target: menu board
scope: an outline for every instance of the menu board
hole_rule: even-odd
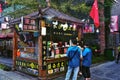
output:
[[[17,59],[16,62],[16,66],[17,70],[30,74],[36,76],[38,76],[38,66],[37,62],[28,61],[24,60],[21,60]]]
[[[60,62],[55,62],[47,64],[47,74],[51,75],[57,73],[64,72],[66,69],[65,70],[67,62],[63,61],[58,61]]]

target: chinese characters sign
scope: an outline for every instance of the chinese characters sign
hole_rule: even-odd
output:
[[[63,72],[67,69],[65,69],[66,67],[66,62],[65,61],[61,61],[59,62],[51,63],[47,64],[47,71],[48,69],[47,74],[51,75],[49,74],[53,74]]]
[[[38,64],[34,62],[32,62],[21,60],[16,60],[16,66],[17,70],[30,74],[35,75],[33,76],[38,76]]]
[[[23,21],[23,30],[37,30],[37,28],[36,24],[35,19],[28,18],[24,18]]]

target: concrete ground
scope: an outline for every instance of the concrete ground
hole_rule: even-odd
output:
[[[115,62],[116,61],[112,61],[108,62],[97,65],[91,67],[91,80],[120,80],[120,61],[117,65]],[[19,72],[17,71],[5,71],[0,69],[0,80],[38,80],[38,78],[37,77],[33,77]],[[65,76],[65,75],[54,79],[52,80],[64,80]],[[78,75],[78,80],[83,80],[83,77],[79,76]]]

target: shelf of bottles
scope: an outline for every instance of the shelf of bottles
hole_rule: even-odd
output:
[[[36,23],[36,19],[27,18],[23,18],[23,27],[21,27],[17,24],[15,25],[15,29],[17,33],[18,37],[17,36],[18,41],[17,39],[18,42],[17,43],[18,47],[17,52],[16,65],[16,69],[19,71],[35,76],[38,76],[38,61],[37,63],[38,57],[38,49],[37,51],[38,47],[37,49],[38,44],[37,39],[38,35]]]

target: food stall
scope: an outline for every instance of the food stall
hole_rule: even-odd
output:
[[[39,76],[37,77],[41,80],[48,80],[65,74],[67,69],[67,63],[66,52],[68,47],[71,46],[71,39],[79,37],[80,39],[81,33],[80,31],[83,24],[80,20],[73,17],[71,17],[58,11],[51,8],[50,8],[43,13],[45,13],[43,17],[41,18],[35,16],[39,16],[34,13],[34,17],[32,13],[28,16],[26,16],[22,17],[22,20],[21,19],[19,20],[20,22],[13,24],[14,28],[15,28],[13,42],[13,60],[14,62],[13,69],[35,76]],[[50,18],[52,13],[52,17],[51,19],[48,19],[49,16]],[[21,22],[22,21],[22,27],[20,26]]]
[[[12,44],[13,40],[12,42],[13,34],[13,28],[9,28],[8,23],[9,22],[2,22],[0,26],[0,56],[3,57],[12,58]]]

